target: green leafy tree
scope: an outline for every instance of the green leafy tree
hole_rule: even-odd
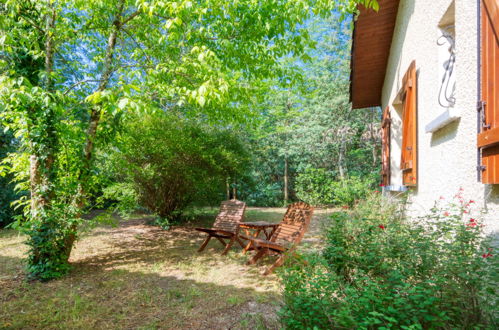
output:
[[[331,204],[333,200],[332,192],[326,195],[322,194],[323,190],[339,190],[331,186],[337,180],[348,180],[349,176],[376,176],[379,169],[379,109],[353,110],[349,102],[349,92],[351,21],[347,20],[340,21],[341,12],[337,12],[329,18],[314,17],[306,23],[308,32],[316,44],[299,57],[289,57],[281,60],[281,65],[288,73],[289,79],[280,84],[275,83],[273,88],[266,93],[261,112],[263,118],[255,134],[255,174],[260,179],[250,195],[250,202],[272,205],[279,205],[281,200],[286,203],[290,196],[312,200],[319,204]],[[328,172],[323,181],[317,181],[321,176],[315,178],[315,192],[310,191],[311,185],[304,186],[307,171]],[[296,187],[297,179],[302,174],[301,187]],[[320,195],[324,197],[320,200],[316,200]],[[310,194],[317,196],[312,199]]]
[[[286,205],[290,199],[291,189],[293,174],[293,161],[296,156],[296,151],[293,147],[293,141],[297,138],[294,136],[296,128],[297,118],[301,115],[299,106],[301,101],[299,96],[295,91],[302,82],[299,78],[292,87],[288,84],[287,88],[273,87],[267,95],[267,100],[264,104],[262,113],[263,117],[258,127],[254,138],[257,142],[257,146],[254,150],[259,162],[266,164],[266,170],[262,171],[260,167],[256,174],[262,180],[266,181],[273,178],[282,191],[282,195],[281,204]],[[269,170],[275,176],[268,176]]]
[[[380,115],[377,109],[367,109],[353,110],[349,102],[349,91],[351,26],[347,20],[342,22],[331,17],[326,19],[319,19],[312,22],[310,27],[311,33],[317,42],[317,46],[311,53],[316,59],[306,66],[307,76],[311,84],[310,88],[314,91],[313,97],[306,98],[303,114],[299,120],[296,143],[296,147],[303,152],[301,158],[307,161],[300,168],[309,166],[335,171],[341,180],[352,174],[363,175],[378,169],[377,158],[379,139],[376,124]]]

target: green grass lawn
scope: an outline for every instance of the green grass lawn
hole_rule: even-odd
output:
[[[249,255],[241,255],[240,249],[235,247],[227,256],[221,256],[222,245],[213,239],[203,253],[195,252],[205,237],[200,233],[194,230],[193,226],[210,226],[218,209],[206,209],[192,214],[192,220],[182,226],[175,226],[167,231],[148,224],[150,219],[146,216],[137,216],[127,220],[121,220],[117,227],[101,226],[85,234],[76,245],[71,258],[73,269],[67,277],[47,283],[26,282],[23,269],[26,247],[23,243],[24,237],[11,230],[0,230],[0,328],[12,329],[25,328],[130,328],[145,329],[168,328],[211,329],[279,329],[277,312],[281,302],[279,281],[276,275],[264,276],[260,274],[272,260],[253,266],[246,266]],[[303,242],[301,249],[320,249],[321,224],[327,211],[317,211],[312,221],[312,225]],[[246,213],[246,221],[279,221],[286,209],[280,208],[249,208]]]

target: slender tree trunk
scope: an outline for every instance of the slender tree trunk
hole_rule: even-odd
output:
[[[234,179],[233,190],[233,199],[237,199],[237,191],[236,186],[237,182],[236,184],[236,179]]]
[[[226,180],[226,194],[227,200],[228,200],[232,199],[230,197],[230,190],[229,177],[227,177]]]
[[[285,156],[284,161],[284,204],[287,205],[289,198],[289,194],[288,179],[289,181],[288,174],[288,160],[287,156]]]
[[[53,36],[56,20],[56,10],[51,0],[48,5],[51,7],[51,12],[47,18],[46,26],[45,47],[45,86],[47,91],[53,92],[53,81],[52,77],[54,61],[54,41]]]
[[[88,130],[87,131],[87,138],[84,150],[84,164],[82,174],[80,177],[80,197],[79,206],[83,206],[83,201],[85,193],[84,180],[90,170],[94,148],[94,144],[102,110],[100,104],[97,104],[92,107]],[[101,76],[99,85],[96,92],[103,92],[108,86],[112,71],[112,65],[117,38],[121,27],[121,23],[120,19],[124,8],[124,0],[121,0],[119,10],[112,24],[112,29],[108,39],[105,59],[104,63],[103,72]]]
[[[41,173],[39,157],[33,153],[30,157],[30,185],[31,201],[31,205],[30,210],[32,218],[36,218],[41,208],[46,204],[39,192],[41,189]]]
[[[97,104],[92,107],[87,132],[87,138],[83,152],[83,165],[79,177],[79,184],[75,204],[80,209],[84,207],[87,190],[86,185],[91,168],[91,164],[94,150],[94,144],[101,115],[102,109],[100,104]],[[112,72],[112,67],[116,43],[122,24],[122,17],[124,9],[125,0],[120,0],[117,12],[112,23],[111,31],[108,39],[103,69],[99,84],[96,92],[100,92],[105,91],[109,83]],[[66,256],[68,259],[77,236],[77,225],[75,224],[65,241]]]
[[[287,152],[287,150],[284,157],[284,187],[283,191],[284,195],[284,205],[287,205],[289,198],[289,172],[288,174],[289,164]],[[286,120],[285,123],[286,127],[289,127],[289,121],[287,117],[287,116],[291,109],[293,104],[292,103],[290,97],[290,92],[288,92],[285,109],[284,112],[286,116]],[[285,136],[286,140],[288,139]]]
[[[338,169],[340,178],[342,181],[345,177],[345,170],[343,165],[345,156],[344,154],[345,152],[343,144],[343,141],[342,141],[339,149],[338,160]]]

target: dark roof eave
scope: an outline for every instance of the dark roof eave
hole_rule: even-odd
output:
[[[381,95],[395,26],[398,10],[399,0],[378,0],[380,7],[379,13],[363,8],[359,9],[360,13],[354,23],[354,28],[352,36],[351,57],[350,92],[350,100],[354,109],[381,106]],[[362,56],[363,44],[369,45],[369,53],[378,60],[374,61],[359,60],[359,56]],[[378,42],[372,45],[372,38],[377,37]],[[370,72],[367,78],[362,72]],[[372,33],[367,34],[368,31],[372,31]]]

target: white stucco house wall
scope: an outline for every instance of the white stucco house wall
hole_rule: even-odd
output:
[[[499,0],[379,0],[380,9],[377,13],[371,10],[361,10],[355,23],[352,53],[352,74],[351,97],[354,109],[379,106],[384,111],[383,128],[383,177],[385,194],[396,194],[400,191],[409,191],[409,214],[424,215],[440,198],[450,200],[462,189],[462,195],[475,201],[476,209],[485,211],[483,218],[486,232],[499,241],[499,91]],[[411,63],[414,76],[411,80]],[[409,105],[412,96],[415,104]]]

